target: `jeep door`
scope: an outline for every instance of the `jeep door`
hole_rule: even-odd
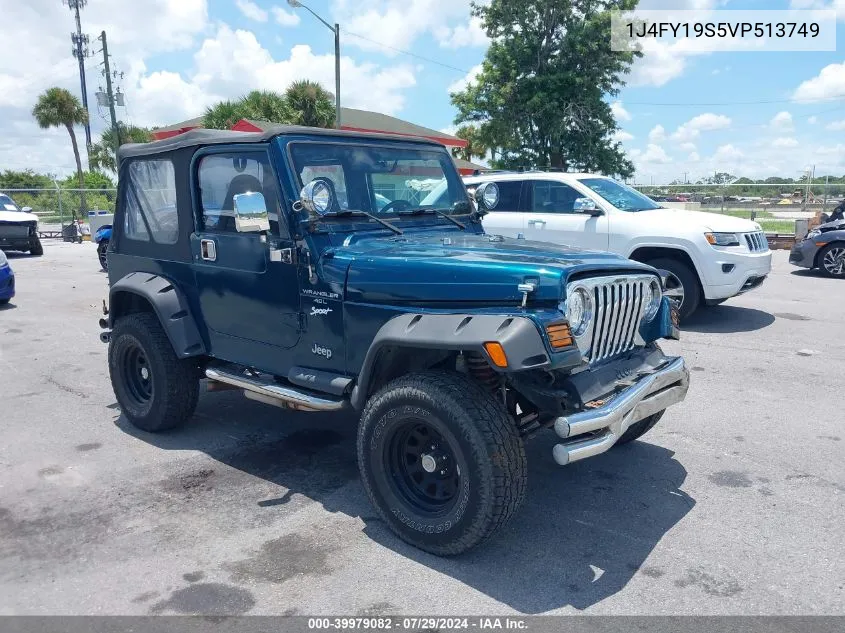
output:
[[[300,306],[297,268],[293,260],[293,243],[282,211],[284,207],[278,180],[266,145],[206,147],[195,155],[192,168],[197,228],[191,239],[199,301],[209,334],[212,356],[281,373],[288,371],[273,350],[292,348],[300,338]],[[269,232],[238,232],[235,221],[234,196],[249,192],[260,192],[264,197],[271,228]]]
[[[607,214],[596,216],[574,210],[575,199],[589,197],[564,182],[553,180],[526,180],[527,209],[525,233],[526,239],[543,241],[590,250],[607,251],[609,244],[609,223]]]

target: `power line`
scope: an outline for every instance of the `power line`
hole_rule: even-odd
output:
[[[343,31],[343,33],[353,36],[389,50],[425,61],[445,68],[459,72],[463,74],[469,74],[469,70],[460,68],[405,50],[393,47],[350,31]]]

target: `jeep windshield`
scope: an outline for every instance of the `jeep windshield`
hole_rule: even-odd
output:
[[[632,212],[658,209],[662,208],[651,199],[632,188],[608,178],[584,178],[579,181],[621,211],[627,211]]]
[[[450,156],[445,150],[407,144],[370,144],[294,142],[290,146],[290,154],[300,188],[317,178],[326,179],[331,182],[336,202],[335,213],[343,217],[346,212],[360,211],[382,218],[390,218],[395,221],[409,220],[430,214],[435,217],[440,214],[457,215],[468,214],[472,209],[464,187]]]

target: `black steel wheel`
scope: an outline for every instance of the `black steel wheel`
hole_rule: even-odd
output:
[[[515,424],[496,397],[464,375],[446,372],[429,371],[398,378],[381,389],[368,401],[361,418],[358,434],[358,457],[363,486],[382,519],[400,538],[426,551],[439,555],[455,555],[474,547],[489,537],[513,515],[524,497],[527,477],[524,449]]]
[[[156,432],[176,427],[191,417],[198,401],[199,379],[195,360],[177,358],[156,316],[150,313],[138,313],[119,318],[114,325],[109,342],[109,363],[110,377],[116,398],[123,414],[133,425],[145,431]]]
[[[385,458],[394,474],[389,481],[395,488],[395,492],[408,502],[429,513],[436,515],[448,509],[457,499],[460,482],[461,469],[456,459],[456,451],[451,445],[450,440],[443,436],[435,427],[424,420],[411,417],[406,423],[393,429],[390,439],[385,444]]]

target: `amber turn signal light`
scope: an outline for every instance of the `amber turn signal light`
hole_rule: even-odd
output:
[[[572,346],[574,342],[568,323],[557,323],[555,324],[551,324],[546,327],[546,331],[553,349],[559,349]]]
[[[501,344],[497,342],[484,342],[484,347],[490,359],[496,367],[505,368],[508,366],[508,362],[506,354]]]

